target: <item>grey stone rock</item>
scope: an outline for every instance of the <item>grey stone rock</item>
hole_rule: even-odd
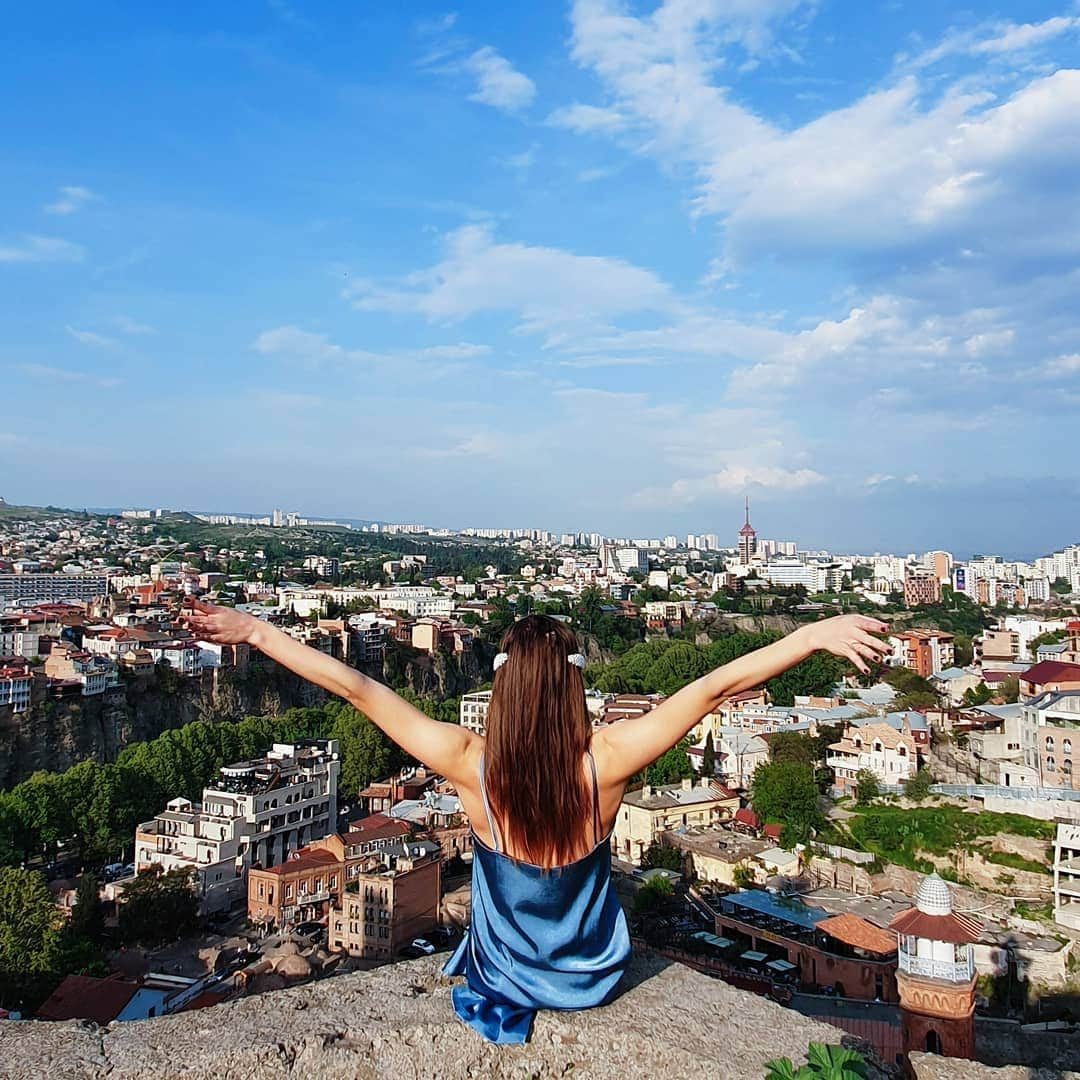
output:
[[[577,1012],[540,1012],[529,1044],[519,1047],[493,1047],[456,1019],[449,1000],[453,981],[440,974],[438,956],[358,974],[339,976],[202,1010],[100,1029],[77,1022],[0,1022],[0,1077],[22,1080],[75,1078],[121,1080],[134,1077],[241,1080],[357,1078],[361,1080],[484,1077],[499,1080],[542,1080],[639,1076],[731,1080],[763,1080],[767,1060],[784,1055],[801,1064],[809,1041],[857,1045],[840,1031],[677,964],[646,954],[633,957],[623,994],[607,1007]],[[970,1063],[936,1058],[919,1077],[937,1080],[981,1076]],[[1010,1074],[987,1071],[987,1077],[1011,1080]],[[874,1067],[873,1080],[881,1080],[890,1073]]]

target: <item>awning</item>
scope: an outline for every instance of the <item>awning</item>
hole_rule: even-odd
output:
[[[767,961],[767,954],[755,951],[748,951],[741,954],[740,958],[749,962],[759,963],[757,962]]]
[[[796,970],[796,966],[788,961],[782,959],[778,959],[767,963],[767,967],[781,974],[787,973]]]

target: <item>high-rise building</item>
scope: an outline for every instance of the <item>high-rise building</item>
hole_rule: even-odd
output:
[[[747,496],[745,510],[745,522],[738,534],[738,548],[739,564],[748,566],[757,549],[756,532],[750,524],[749,515],[749,501]]]

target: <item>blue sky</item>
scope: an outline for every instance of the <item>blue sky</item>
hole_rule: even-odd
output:
[[[1074,435],[1080,391],[1080,7],[1075,2],[957,4],[750,0],[438,5],[243,0],[170,6],[106,2],[23,5],[5,15],[3,166],[0,170],[0,355],[6,406],[0,419],[1,492],[9,501],[301,512],[449,525],[529,526],[635,535],[735,532],[747,493],[759,533],[842,550],[956,549],[1035,555],[1079,539]]]

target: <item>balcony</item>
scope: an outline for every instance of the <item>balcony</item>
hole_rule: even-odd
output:
[[[958,961],[939,960],[915,956],[900,950],[898,964],[900,971],[913,976],[937,979],[960,983],[969,981],[974,975],[974,954],[969,950],[965,959]]]

